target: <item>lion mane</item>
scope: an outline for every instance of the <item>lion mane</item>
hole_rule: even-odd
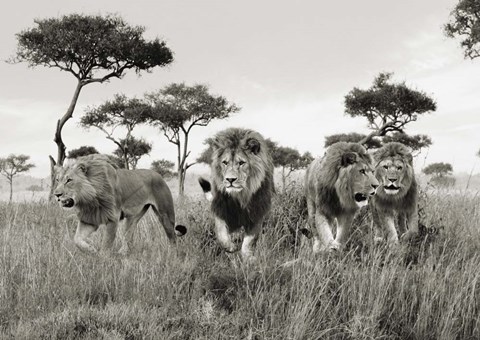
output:
[[[207,197],[211,202],[211,209],[216,218],[217,236],[225,229],[227,233],[232,233],[243,227],[247,235],[251,234],[252,238],[256,238],[262,222],[271,207],[271,198],[274,191],[273,174],[273,164],[269,149],[263,137],[257,132],[252,130],[239,128],[229,128],[218,133],[209,141],[212,149],[211,171],[213,185],[203,178],[199,178],[200,185]],[[229,176],[241,182],[241,190],[229,190],[227,178]],[[227,248],[232,248],[228,235],[223,245]],[[234,163],[241,159],[241,163]],[[228,159],[228,166],[225,159]]]
[[[372,158],[363,146],[357,143],[339,142],[330,146],[323,157],[315,159],[306,171],[305,188],[307,200],[308,216],[308,223],[313,230],[315,235],[314,252],[329,249],[336,249],[344,245],[350,232],[351,224],[354,215],[360,206],[366,205],[378,186],[378,182],[373,174]],[[335,239],[332,233],[334,225],[334,220],[340,218]]]
[[[74,239],[75,243],[82,250],[93,254],[97,250],[85,239],[101,225],[107,225],[107,232],[104,245],[111,247],[115,237],[117,225],[120,220],[125,220],[125,232],[131,235],[132,229],[151,206],[164,228],[169,239],[175,242],[175,236],[182,236],[186,231],[186,227],[179,225],[175,227],[175,216],[172,196],[168,187],[160,175],[152,170],[130,170],[120,169],[105,155],[95,154],[77,158],[63,167],[55,167],[56,186],[54,192],[61,207],[75,210],[79,221]],[[128,240],[124,240],[121,252],[126,253],[129,247]]]

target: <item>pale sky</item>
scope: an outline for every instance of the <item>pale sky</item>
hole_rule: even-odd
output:
[[[0,18],[0,59],[4,60],[13,55],[16,49],[16,33],[33,26],[34,18],[55,17],[72,13],[99,14],[118,13],[130,24],[145,26],[147,38],[161,37],[174,52],[175,61],[169,66],[138,77],[134,72],[128,72],[122,80],[114,79],[105,84],[90,84],[82,90],[73,119],[68,121],[63,131],[63,138],[68,149],[91,144],[102,152],[109,153],[116,147],[100,131],[79,129],[78,121],[87,106],[97,105],[119,93],[140,97],[146,92],[157,90],[172,82],[207,83],[212,93],[223,95],[243,109],[227,120],[214,122],[210,126],[193,128],[191,138],[192,162],[204,148],[203,140],[221,129],[234,126],[252,128],[282,145],[319,155],[323,154],[324,137],[333,133],[368,132],[365,120],[344,116],[343,98],[353,87],[368,88],[377,74],[382,71],[395,72],[394,81],[401,81],[430,95],[438,102],[437,111],[410,124],[406,133],[430,135],[434,145],[416,159],[418,169],[429,163],[441,161],[452,163],[455,171],[470,172],[480,148],[480,60],[465,60],[458,41],[444,37],[442,28],[457,0],[281,1],[277,0],[259,1],[168,1],[18,0],[4,5]],[[37,167],[29,173],[34,176],[47,177],[49,170],[48,154],[57,155],[53,138],[56,122],[64,113],[71,100],[76,79],[68,73],[42,67],[28,68],[26,64],[12,65],[0,61],[0,157],[13,153],[29,154]],[[153,143],[153,152],[139,162],[140,167],[148,167],[153,160],[163,158],[176,161],[176,149],[155,128],[140,127],[133,134]],[[475,171],[480,172],[479,162]]]

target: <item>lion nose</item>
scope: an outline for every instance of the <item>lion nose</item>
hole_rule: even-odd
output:
[[[379,185],[377,184],[371,184],[371,185],[375,191],[375,188],[376,190]]]
[[[396,178],[389,178],[388,180],[393,183],[396,181]]]
[[[59,197],[63,195],[60,193],[54,193],[54,194],[57,198],[61,198]]]
[[[234,184],[232,183],[238,178],[234,178],[230,177],[232,178],[226,178],[226,179],[230,184]]]

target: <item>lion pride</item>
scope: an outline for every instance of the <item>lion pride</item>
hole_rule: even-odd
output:
[[[330,146],[323,157],[313,161],[307,169],[305,183],[308,213],[308,223],[313,232],[314,238],[313,253],[343,248],[350,235],[352,222],[356,211],[361,207],[367,205],[370,198],[374,195],[379,183],[375,177],[371,157],[362,145],[355,143],[339,142]],[[333,231],[336,224],[336,234],[334,238]]]
[[[55,174],[56,186],[54,193],[61,207],[75,210],[79,221],[74,238],[74,242],[80,250],[89,253],[96,253],[97,249],[87,241],[88,236],[102,225],[106,226],[105,248],[111,248],[117,232],[117,226],[120,221],[124,221],[124,233],[120,253],[126,254],[129,250],[134,228],[145,213],[151,207],[162,225],[170,241],[175,242],[176,237],[185,234],[186,228],[180,225],[175,227],[175,216],[172,195],[167,185],[159,174],[151,170],[131,170],[119,169],[110,162],[108,156],[95,154],[81,157],[64,167],[55,166]]]
[[[233,252],[237,250],[231,239],[231,233],[238,231],[243,227],[245,232],[241,248],[241,254],[246,259],[254,259],[252,248],[259,236],[264,218],[271,208],[271,198],[274,190],[273,175],[273,164],[269,149],[261,135],[253,130],[237,128],[229,128],[218,133],[211,141],[210,145],[213,150],[211,165],[211,172],[213,180],[213,186],[205,179],[199,178],[200,184],[207,198],[212,202],[211,206],[215,219],[215,229],[217,240],[227,252]]]
[[[418,191],[413,168],[413,158],[409,149],[403,144],[396,142],[392,142],[386,144],[375,152],[374,156],[376,164],[375,170],[375,174],[380,183],[377,193],[372,202],[372,214],[376,237],[376,241],[385,237],[390,244],[395,244],[399,242],[398,231],[401,237],[408,239],[418,233],[418,213],[417,209],[418,199]],[[382,238],[381,233],[385,233]]]

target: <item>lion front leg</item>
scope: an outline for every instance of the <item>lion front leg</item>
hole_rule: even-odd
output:
[[[226,251],[231,253],[236,251],[237,250],[235,245],[232,241],[231,238],[226,222],[221,219],[222,218],[216,217],[215,218],[215,231],[217,239],[220,244],[225,250]]]
[[[350,237],[351,231],[354,216],[353,214],[351,215],[340,216],[337,218],[338,222],[337,231],[336,233],[335,242],[338,246],[338,247],[343,248]]]
[[[74,237],[74,242],[77,247],[82,251],[86,253],[93,254],[97,254],[97,249],[88,242],[87,239],[89,235],[97,230],[98,226],[91,225],[80,221],[77,226],[77,228]]]
[[[242,242],[241,251],[241,253],[242,257],[246,260],[253,261],[256,259],[253,255],[253,248],[255,245],[258,239],[263,223],[263,219],[259,221],[251,228],[251,229],[245,232],[244,238]]]
[[[406,217],[406,222],[407,230],[401,237],[402,240],[407,240],[407,241],[413,238],[418,234],[419,230],[418,223],[419,225],[417,208],[415,205],[415,208],[410,211],[405,213]]]
[[[332,218],[327,218],[320,213],[316,211],[315,216],[316,235],[314,237],[313,252],[317,253],[330,250],[339,248],[339,244],[335,240],[333,236],[332,229],[335,224],[335,220]]]

